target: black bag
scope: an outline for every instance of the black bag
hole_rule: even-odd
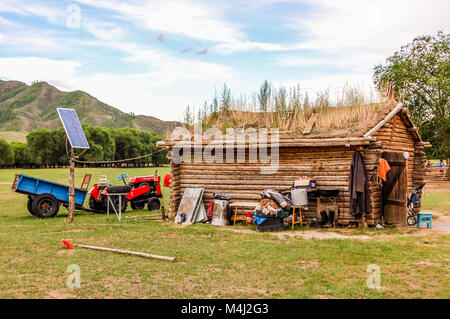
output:
[[[213,197],[214,199],[223,200],[230,200],[231,198],[229,194],[220,192],[216,192],[218,193],[213,193]]]

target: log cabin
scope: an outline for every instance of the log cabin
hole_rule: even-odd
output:
[[[176,212],[185,188],[198,187],[204,188],[204,203],[206,208],[213,199],[213,192],[223,192],[231,195],[231,201],[257,201],[261,199],[260,193],[266,188],[281,191],[292,188],[294,180],[302,176],[309,176],[315,180],[318,188],[329,188],[340,189],[336,200],[339,210],[338,224],[343,226],[357,223],[362,221],[349,213],[350,199],[349,186],[351,161],[356,150],[360,151],[363,157],[368,181],[372,212],[365,215],[364,224],[371,225],[382,223],[405,225],[407,216],[407,197],[412,188],[424,182],[426,173],[425,146],[405,107],[400,103],[392,101],[367,106],[376,114],[364,120],[354,119],[351,126],[337,129],[332,126],[325,128],[319,124],[322,117],[326,116],[319,112],[312,116],[302,131],[279,132],[278,153],[278,170],[272,174],[265,174],[263,166],[268,164],[249,160],[249,151],[253,145],[251,141],[236,139],[236,143],[226,146],[234,149],[236,155],[239,149],[245,149],[245,161],[237,162],[235,156],[231,163],[224,159],[216,162],[207,161],[187,162],[174,161],[173,154],[176,145],[190,145],[189,152],[193,152],[195,148],[205,151],[207,142],[195,143],[195,137],[179,138],[173,135],[158,143],[156,146],[170,148],[172,182],[170,197],[170,212]],[[384,183],[377,177],[379,158],[386,158],[391,168]],[[303,218],[307,223],[317,216],[317,200],[309,199],[307,210],[303,210]],[[216,143],[223,145],[223,140]],[[319,128],[313,130],[314,124]],[[268,138],[267,147],[271,144]]]

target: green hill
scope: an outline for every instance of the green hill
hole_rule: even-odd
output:
[[[38,82],[29,86],[19,81],[0,81],[0,138],[4,135],[10,139],[14,132],[25,134],[35,129],[43,127],[53,129],[62,126],[56,111],[56,107],[72,108],[76,110],[81,123],[112,128],[132,127],[137,129],[151,131],[164,136],[180,123],[175,121],[163,121],[157,118],[150,116],[127,114],[114,107],[104,103],[82,91],[63,92],[45,82]]]

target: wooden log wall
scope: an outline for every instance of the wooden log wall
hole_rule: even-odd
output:
[[[185,189],[189,187],[201,187],[205,189],[204,196],[204,203],[207,207],[213,198],[213,192],[224,192],[230,194],[233,201],[257,201],[261,199],[260,193],[264,190],[269,188],[280,191],[290,188],[293,184],[294,180],[302,176],[309,176],[315,179],[318,187],[339,189],[340,193],[337,199],[341,214],[339,223],[346,224],[355,220],[353,216],[349,214],[349,203],[350,197],[348,189],[351,160],[355,151],[355,147],[337,146],[333,147],[293,147],[279,148],[279,168],[275,174],[261,174],[261,168],[270,165],[262,163],[248,163],[248,148],[246,152],[246,163],[218,163],[183,163],[172,167],[171,210],[176,211]],[[379,149],[366,149],[364,153],[366,157],[366,170],[373,172],[380,153]],[[311,200],[308,205],[308,209],[303,212],[307,221],[317,216],[315,200]],[[381,220],[380,209],[367,217],[368,224]],[[371,187],[376,191],[373,184],[375,181],[370,174],[369,178]],[[379,195],[372,193],[375,206]]]

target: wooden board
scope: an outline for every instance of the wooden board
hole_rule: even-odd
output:
[[[392,152],[384,152],[382,157],[387,160],[391,168],[391,169],[386,176],[386,181],[383,185],[383,210],[384,220],[389,223],[397,225],[404,225],[406,221],[407,206],[406,208],[407,178],[406,161],[402,153]]]
[[[303,134],[309,134],[311,132],[312,128],[314,125],[318,117],[318,113],[312,113],[306,125],[306,126],[303,131]]]

